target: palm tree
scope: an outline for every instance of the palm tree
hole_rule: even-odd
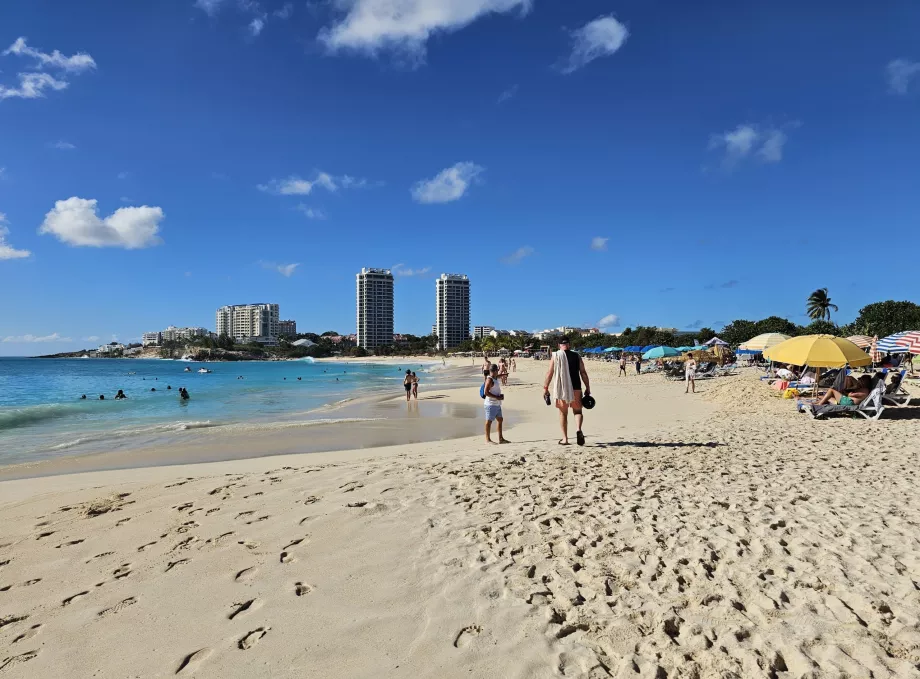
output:
[[[838,307],[831,302],[827,288],[821,288],[813,292],[809,297],[807,301],[807,312],[810,318],[814,320],[825,320],[830,321],[832,308],[834,312],[838,311]]]

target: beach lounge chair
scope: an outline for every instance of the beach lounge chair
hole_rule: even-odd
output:
[[[878,420],[885,408],[883,401],[885,386],[884,381],[880,381],[867,398],[857,405],[826,405],[817,407],[813,406],[807,406],[802,409],[816,419],[822,419],[830,415],[843,414],[857,414],[867,419]]]
[[[897,390],[890,394],[883,394],[883,403],[889,406],[899,407],[909,405],[912,398],[911,394],[904,388],[904,380],[906,376],[906,369],[900,371],[901,381]]]
[[[697,372],[695,376],[695,380],[714,378],[717,374],[717,366],[712,363],[709,369],[701,372]]]

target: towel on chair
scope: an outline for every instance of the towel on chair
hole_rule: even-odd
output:
[[[567,358],[563,349],[553,353],[554,370],[550,389],[553,399],[560,400],[566,403],[571,403],[574,399],[574,392]]]

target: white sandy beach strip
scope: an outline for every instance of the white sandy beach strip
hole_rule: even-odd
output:
[[[507,391],[506,412],[530,419],[508,430],[511,446],[488,447],[479,437],[382,449],[59,476],[0,483],[0,676],[6,677],[670,677],[920,677],[920,502],[916,494],[920,420],[909,407],[875,422],[845,419],[818,423],[798,414],[749,375],[701,383],[696,398],[653,375],[616,379],[610,369],[593,367],[598,408],[588,415],[588,446],[558,447],[555,413],[539,400],[540,365],[523,362]],[[478,400],[474,387],[451,398]]]

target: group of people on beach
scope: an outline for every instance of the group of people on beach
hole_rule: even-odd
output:
[[[414,397],[417,401],[418,397],[418,389],[419,379],[415,373],[407,369],[403,381],[403,385],[405,389],[407,403]]]
[[[627,367],[628,361],[626,355],[622,354],[619,360],[619,371],[618,376],[627,376]],[[634,363],[636,376],[637,375],[641,374],[641,356],[636,355],[632,362]]]
[[[550,356],[550,365],[543,383],[544,400],[547,406],[554,404],[559,413],[562,436],[559,445],[570,445],[568,432],[569,410],[574,415],[576,430],[576,442],[580,447],[586,444],[583,430],[584,418],[583,410],[593,408],[594,400],[590,393],[590,382],[583,358],[571,348],[571,340],[566,336],[559,338],[559,350]],[[503,426],[504,420],[502,407],[505,397],[501,387],[507,384],[507,363],[503,380],[501,364],[493,364],[484,356],[483,376],[484,382],[480,392],[484,402],[485,424],[485,438],[488,444],[504,444],[510,442],[503,437]],[[491,439],[492,422],[496,422],[498,441]]]
[[[178,391],[179,397],[181,401],[186,401],[190,399],[187,389],[183,387],[179,387]],[[119,388],[113,400],[126,400],[128,397],[122,389]],[[105,400],[105,394],[100,394],[97,400]],[[82,394],[79,400],[87,400],[86,394]],[[167,385],[166,390],[172,390],[171,385]],[[150,392],[157,392],[156,388],[151,388]]]

